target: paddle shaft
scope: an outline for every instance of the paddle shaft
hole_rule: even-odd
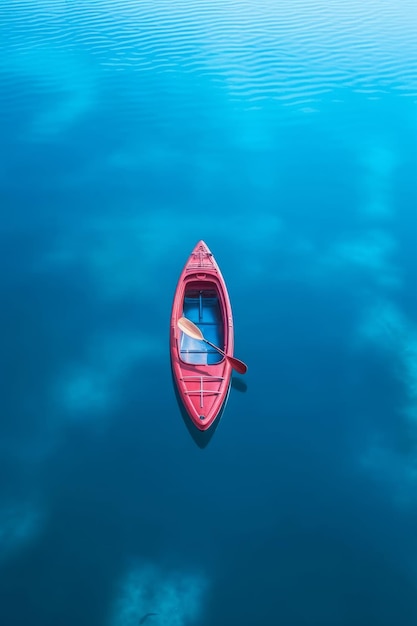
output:
[[[226,354],[223,350],[203,337],[202,340],[203,341],[216,350],[226,358],[230,363],[233,369],[234,369],[241,374],[245,374],[247,370],[247,367],[245,363],[235,357],[230,356]]]
[[[218,351],[220,353],[224,356],[227,356],[225,352],[217,346],[206,339],[204,338],[201,340],[203,341],[211,347]]]

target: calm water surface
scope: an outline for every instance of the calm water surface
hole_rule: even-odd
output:
[[[414,626],[417,622],[417,114],[417,10],[414,0],[255,2],[251,0],[209,1],[3,0],[0,9],[0,256],[1,262],[0,573],[0,625],[9,626],[282,626]],[[200,447],[184,424],[172,385],[168,347],[169,315],[176,282],[188,254],[201,237],[210,245],[227,281],[235,316],[236,354],[250,365],[246,378],[236,376],[225,413],[206,447]]]

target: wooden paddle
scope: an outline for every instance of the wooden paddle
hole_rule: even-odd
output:
[[[185,317],[178,318],[177,326],[186,334],[194,339],[203,341],[223,355],[229,362],[233,369],[234,369],[239,373],[244,375],[247,371],[247,365],[240,360],[234,357],[228,355],[222,350],[203,337],[203,334],[199,328],[195,324]]]

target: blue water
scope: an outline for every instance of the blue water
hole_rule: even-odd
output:
[[[256,626],[414,626],[417,622],[417,83],[417,10],[414,0],[256,2],[252,0],[132,2],[125,0],[3,0],[0,9],[0,290],[1,294],[0,535],[0,626],[138,626]],[[227,281],[235,319],[235,355],[248,363],[248,375],[234,378],[228,405],[210,441],[203,448],[185,425],[172,385],[168,347],[170,307],[181,268],[198,239],[207,241]]]

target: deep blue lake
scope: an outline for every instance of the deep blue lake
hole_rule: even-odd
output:
[[[417,618],[417,12],[415,0],[298,0],[292,1],[218,0],[2,0],[0,8],[0,322],[0,626],[415,626]],[[235,374],[228,404],[211,439],[203,447],[184,422],[174,391],[169,358],[169,319],[175,287],[185,261],[200,238],[209,245],[226,279],[235,320],[235,355],[250,366],[245,378]]]

